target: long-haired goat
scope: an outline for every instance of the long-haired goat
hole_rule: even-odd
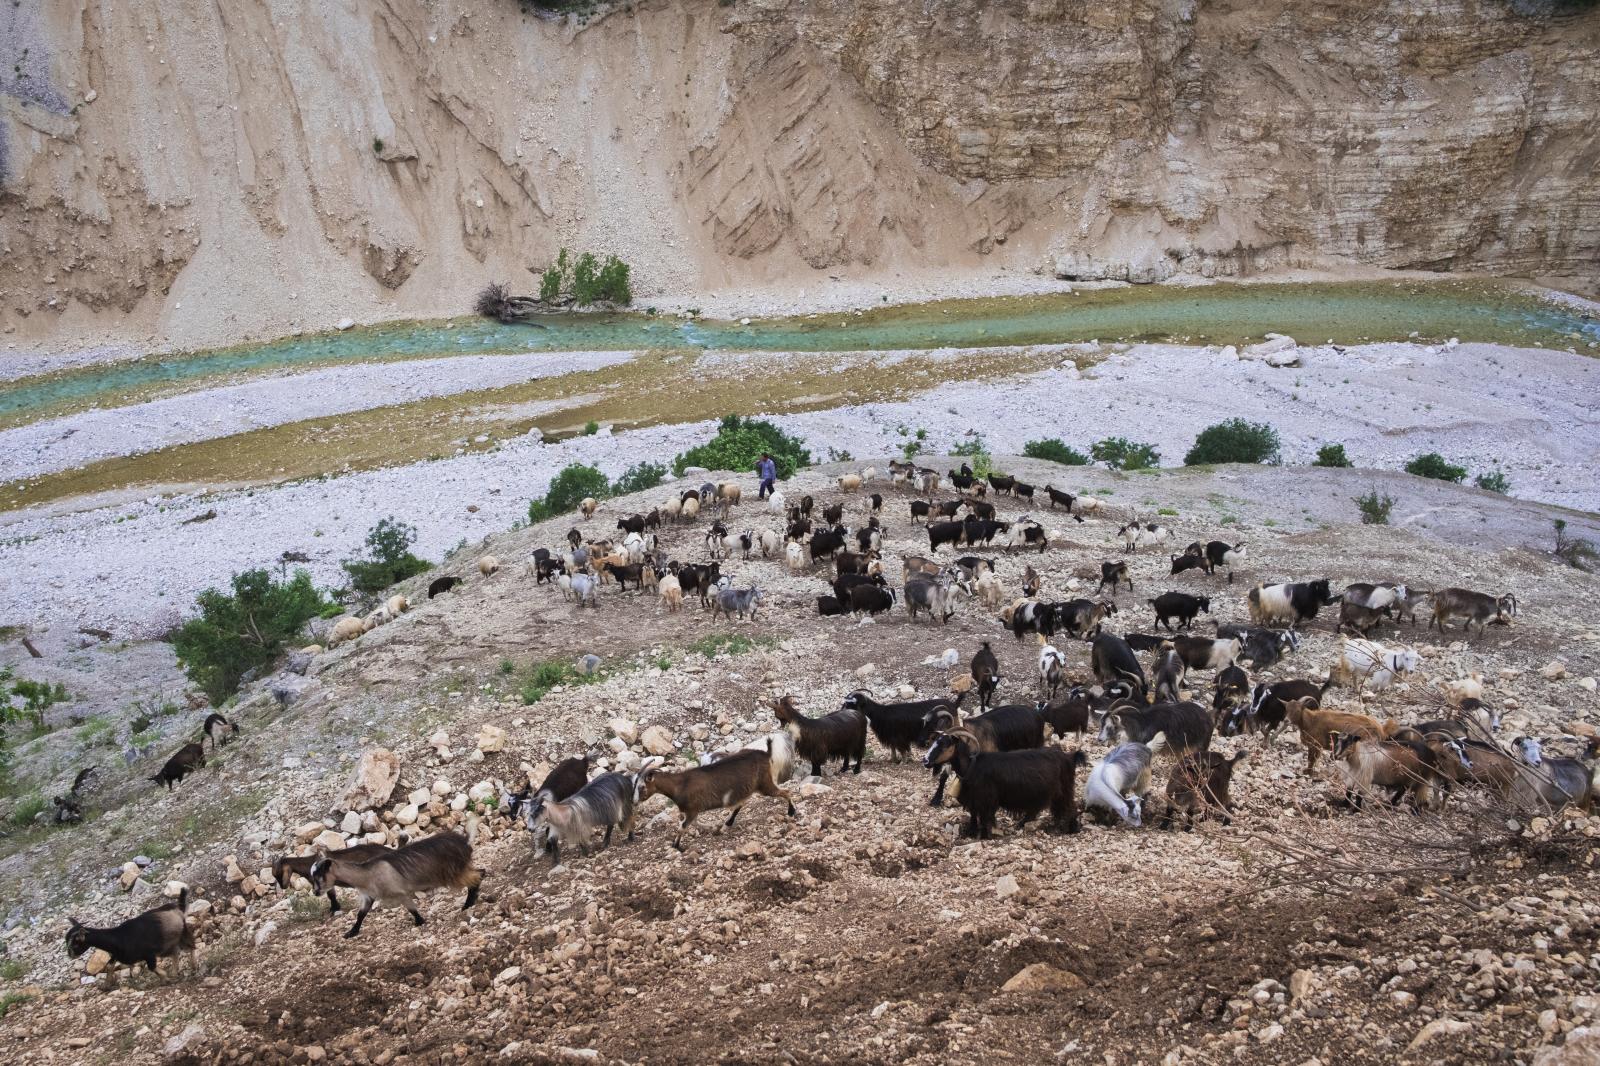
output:
[[[1329,756],[1339,764],[1346,780],[1346,796],[1351,805],[1359,810],[1365,797],[1376,789],[1388,789],[1390,804],[1396,804],[1408,793],[1418,811],[1436,809],[1447,783],[1441,771],[1438,753],[1424,742],[1401,739],[1370,739],[1351,734],[1338,734]],[[1467,758],[1457,753],[1464,764]]]
[[[1250,590],[1247,601],[1252,624],[1262,626],[1296,626],[1315,619],[1321,608],[1335,602],[1327,578],[1308,582],[1258,585]]]
[[[1113,741],[1121,734],[1126,734],[1128,740],[1149,745],[1157,735],[1164,736],[1166,749],[1178,756],[1194,751],[1203,751],[1209,748],[1214,726],[1212,716],[1202,705],[1192,702],[1159,703],[1143,706],[1130,701],[1120,701],[1109,707],[1103,719],[1100,734],[1101,742]]]
[[[330,893],[335,884],[348,885],[359,893],[362,902],[355,921],[344,937],[351,938],[357,936],[367,914],[379,904],[396,904],[404,907],[419,927],[425,920],[416,905],[415,894],[448,888],[467,888],[463,911],[477,902],[483,872],[472,865],[472,846],[463,835],[448,832],[434,835],[361,862],[323,854],[311,868],[309,880],[317,894]]]
[[[792,696],[785,696],[771,704],[773,711],[781,726],[793,737],[796,753],[801,760],[810,762],[813,775],[820,776],[824,765],[835,758],[841,759],[841,774],[854,759],[853,773],[860,774],[866,746],[867,719],[860,710],[844,709],[816,718],[808,717],[798,709]]]
[[[561,848],[578,846],[584,855],[588,855],[595,830],[604,830],[602,848],[609,846],[615,828],[622,828],[628,840],[633,840],[635,776],[612,771],[597,776],[564,801],[546,801],[530,825],[537,845],[549,849],[553,866],[559,865]]]
[[[1150,787],[1152,753],[1147,745],[1130,741],[1113,748],[1090,772],[1085,790],[1084,809],[1105,811],[1121,820],[1124,825],[1137,828],[1142,824],[1142,803]]]
[[[977,691],[981,708],[987,709],[1001,681],[998,663],[989,641],[982,641],[979,651],[974,654],[970,663],[970,673]]]
[[[770,751],[743,750],[702,766],[678,772],[664,771],[649,763],[638,776],[634,802],[638,804],[657,794],[665,795],[681,811],[682,819],[672,845],[681,851],[683,833],[698,815],[711,810],[730,808],[730,813],[723,826],[731,827],[746,801],[755,793],[785,800],[790,818],[797,814],[792,798],[773,781]]]
[[[1107,684],[1119,681],[1125,682],[1134,689],[1133,696],[1136,700],[1144,700],[1148,687],[1144,671],[1132,649],[1123,638],[1114,634],[1102,632],[1094,638],[1091,653],[1091,666],[1095,679]]]
[[[1362,639],[1346,639],[1339,650],[1339,655],[1329,673],[1330,682],[1356,689],[1358,696],[1363,696],[1368,685],[1375,691],[1386,689],[1398,677],[1415,671],[1421,662],[1417,651],[1410,649],[1390,649],[1376,642]]]
[[[506,794],[503,801],[513,819],[520,813],[530,832],[536,823],[539,812],[545,803],[565,800],[582,789],[588,780],[591,757],[585,754],[564,759],[555,766],[535,790],[529,782],[520,792]]]
[[[1057,748],[1000,752],[978,752],[968,738],[955,734],[953,739],[953,766],[961,784],[959,800],[969,816],[968,834],[984,840],[993,836],[997,811],[1004,810],[1016,817],[1019,830],[1046,809],[1050,811],[1054,827],[1073,834],[1080,829],[1075,801],[1075,771],[1087,761],[1081,751],[1067,752]]]
[[[1152,668],[1152,677],[1153,681],[1152,698],[1159,702],[1176,703],[1182,699],[1181,693],[1187,670],[1187,666],[1179,653],[1169,645],[1165,645],[1158,653]]]
[[[913,748],[924,748],[931,742],[941,720],[947,721],[954,715],[954,703],[948,699],[938,698],[911,702],[879,703],[865,690],[858,690],[845,697],[840,709],[844,711],[857,711],[864,715],[873,734],[884,748],[888,749],[896,762],[908,756]],[[943,720],[937,713],[942,710],[947,713]]]
[[[360,864],[390,850],[386,845],[363,843],[341,850],[297,856],[281,856],[274,860],[271,870],[274,879],[281,889],[288,890],[291,886],[293,877],[297,875],[309,881],[313,866],[321,857],[339,858]],[[329,918],[341,909],[334,888],[339,887],[354,887],[336,880],[328,888],[326,895],[330,903]]]
[[[1600,738],[1590,738],[1581,758],[1554,758],[1543,755],[1543,743],[1535,738],[1523,737],[1514,742],[1514,749],[1524,766],[1511,793],[1512,802],[1520,807],[1539,808],[1553,812],[1571,803],[1587,814],[1592,808],[1596,793],[1596,759],[1600,757]]]
[[[945,733],[936,739],[923,760],[924,766],[940,773],[935,792],[930,801],[930,806],[941,806],[953,755],[948,738],[957,733],[970,744],[974,751],[985,752],[1019,751],[1043,746],[1046,728],[1044,716],[1037,708],[1011,705],[997,708],[959,723],[953,713],[945,711],[935,712]]]
[[[76,958],[93,948],[106,951],[116,965],[134,967],[142,962],[154,973],[161,958],[176,957],[180,951],[189,952],[191,969],[198,969],[194,935],[187,922],[188,890],[184,888],[177,899],[142,913],[113,927],[105,928],[90,927],[70,916],[65,942],[68,958]]]

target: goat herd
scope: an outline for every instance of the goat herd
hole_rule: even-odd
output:
[[[961,593],[988,607],[1014,638],[1038,641],[1038,699],[998,705],[1002,673],[990,641],[982,641],[963,669],[955,648],[932,660],[953,671],[947,696],[881,703],[865,690],[850,693],[833,713],[808,717],[789,695],[772,703],[778,729],[745,749],[713,753],[699,766],[672,772],[654,757],[632,772],[614,768],[591,778],[589,755],[563,760],[539,785],[504,794],[500,807],[525,823],[536,851],[559,863],[563,850],[632,835],[636,810],[647,798],[663,794],[682,815],[673,846],[701,813],[725,809],[730,827],[752,795],[771,796],[797,812],[784,786],[803,767],[819,777],[830,762],[860,773],[870,732],[897,763],[917,751],[937,779],[929,804],[939,807],[948,791],[966,812],[965,835],[989,839],[1003,810],[1021,826],[1049,811],[1053,827],[1072,833],[1081,828],[1076,778],[1087,757],[1054,741],[1091,733],[1114,746],[1087,771],[1081,811],[1106,824],[1141,828],[1157,751],[1170,756],[1161,826],[1213,816],[1230,823],[1232,772],[1246,754],[1214,751],[1212,739],[1254,733],[1268,743],[1288,723],[1306,750],[1308,775],[1325,756],[1340,772],[1346,805],[1357,808],[1374,796],[1421,811],[1439,810],[1456,788],[1483,788],[1517,808],[1550,811],[1593,803],[1598,740],[1576,757],[1548,757],[1535,737],[1498,742],[1499,717],[1485,705],[1478,674],[1442,684],[1451,714],[1410,723],[1321,706],[1331,686],[1351,687],[1359,700],[1419,668],[1417,652],[1368,639],[1381,620],[1412,621],[1425,600],[1441,633],[1459,619],[1469,635],[1513,623],[1517,599],[1452,587],[1427,594],[1397,583],[1352,583],[1335,592],[1327,579],[1254,585],[1245,596],[1250,625],[1217,624],[1214,638],[1185,633],[1212,604],[1207,596],[1172,590],[1151,600],[1154,633],[1110,632],[1118,590],[1133,585],[1125,560],[1102,562],[1095,597],[1047,603],[1032,565],[1023,570],[1020,598],[1004,593],[994,560],[968,555],[941,562],[940,548],[1009,546],[1044,551],[1064,538],[1030,518],[1000,521],[993,498],[1033,499],[1035,487],[997,474],[980,479],[964,466],[945,475],[960,495],[936,503],[942,476],[926,468],[890,461],[890,484],[911,489],[910,516],[927,524],[929,554],[901,556],[902,586],[891,589],[883,569],[883,494],[869,491],[875,470],[840,477],[841,494],[865,496],[863,524],[847,531],[842,500],[816,510],[809,494],[790,507],[780,491],[766,502],[787,529],[730,533],[725,525],[743,494],[729,481],[686,490],[656,510],[619,519],[620,543],[568,533],[568,551],[534,550],[529,566],[538,583],[554,582],[578,607],[598,607],[602,585],[652,590],[669,613],[694,594],[712,614],[754,618],[764,593],[753,583],[741,589],[720,568],[731,555],[778,557],[796,573],[831,559],[835,574],[816,604],[821,615],[878,615],[903,601],[909,614],[949,622]],[[422,925],[415,896],[436,889],[466,889],[465,910],[476,902],[481,875],[464,836],[443,832],[396,848],[370,844],[277,859],[272,873],[285,890],[300,876],[337,911],[336,886],[355,889],[362,905],[346,937],[356,936],[374,905],[402,906]],[[193,946],[179,901],[104,930],[71,923],[69,954],[102,947],[120,964],[149,963]],[[1251,678],[1298,651],[1305,628],[1336,604],[1341,642],[1325,676],[1272,681]],[[659,545],[658,530],[694,521],[702,509],[715,510],[703,563],[671,560]],[[1231,571],[1246,547],[1212,540],[1170,555],[1171,573]],[[1126,552],[1173,542],[1169,528],[1134,521],[1116,530]],[[1080,523],[1104,512],[1099,500],[1044,487],[1049,503]],[[1062,637],[1088,645],[1088,673],[1070,677]],[[1209,705],[1187,697],[1199,672],[1212,673]],[[433,582],[430,598],[463,583],[450,576]],[[484,556],[479,573],[494,575],[500,560]],[[588,498],[579,511],[591,519],[599,504]],[[207,735],[231,725],[207,721]],[[961,714],[970,697],[980,713]]]

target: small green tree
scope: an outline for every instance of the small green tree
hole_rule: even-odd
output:
[[[1404,468],[1407,473],[1421,477],[1446,481],[1459,484],[1465,479],[1467,472],[1465,467],[1453,465],[1443,458],[1439,453],[1432,452],[1419,455],[1407,463]]]
[[[1502,471],[1496,469],[1491,472],[1478,475],[1474,483],[1482,489],[1504,495],[1509,493],[1510,482]]]
[[[1233,418],[1205,428],[1198,436],[1194,445],[1185,456],[1184,464],[1188,466],[1224,463],[1242,463],[1275,464],[1280,461],[1280,440],[1277,431],[1270,424],[1249,422],[1241,418]]]
[[[612,495],[623,495],[653,488],[661,484],[667,472],[666,467],[661,464],[642,462],[631,466],[611,485]]]
[[[730,414],[720,421],[717,434],[712,440],[678,455],[673,462],[673,472],[680,477],[688,466],[741,471],[751,470],[763,452],[769,453],[777,464],[779,479],[789,479],[798,468],[811,464],[810,454],[802,440],[785,433],[769,421],[743,418]]]
[[[615,255],[609,255],[601,267],[596,282],[600,299],[620,305],[629,305],[632,301],[629,266]]]
[[[588,306],[601,297],[598,281],[599,262],[592,252],[582,252],[575,261],[572,270],[571,292],[574,302],[580,306]]]
[[[342,566],[349,576],[352,588],[369,595],[379,592],[398,582],[427,570],[432,565],[409,552],[416,539],[416,528],[390,516],[379,521],[368,533],[365,542],[368,558],[343,561]]]
[[[1160,463],[1160,454],[1153,445],[1117,437],[1098,441],[1091,445],[1091,456],[1097,462],[1105,463],[1110,469],[1131,470],[1152,468]]]
[[[1376,525],[1387,525],[1394,502],[1393,498],[1387,495],[1380,495],[1374,486],[1367,494],[1354,498],[1360,511],[1363,524]]]
[[[970,460],[970,466],[975,477],[985,478],[994,472],[993,461],[982,436],[976,434],[952,447],[950,454]]]
[[[288,581],[275,581],[266,569],[252,569],[233,575],[230,592],[207,588],[196,598],[200,613],[179,626],[172,641],[180,663],[190,681],[198,686],[216,706],[236,691],[245,674],[270,664],[287,640],[298,634],[307,621],[323,613],[330,603],[312,584],[310,573],[298,569]]]
[[[1071,466],[1084,466],[1090,463],[1089,457],[1069,446],[1059,439],[1052,438],[1029,441],[1024,444],[1023,453],[1025,457],[1045,460]]]
[[[597,468],[581,464],[568,464],[552,481],[543,499],[531,501],[529,507],[529,522],[540,522],[574,510],[585,497],[603,498],[611,493],[607,477]]]
[[[1347,457],[1344,446],[1340,444],[1327,444],[1319,448],[1316,458],[1312,465],[1317,467],[1340,468],[1347,468],[1353,465]]]
[[[567,277],[569,265],[567,249],[563,247],[559,251],[556,261],[542,272],[539,297],[542,303],[553,304],[558,303],[567,285]]]

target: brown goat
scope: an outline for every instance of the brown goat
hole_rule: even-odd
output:
[[[1364,714],[1310,709],[1313,698],[1303,697],[1286,703],[1289,722],[1299,730],[1301,742],[1307,749],[1307,774],[1313,773],[1318,755],[1332,751],[1335,735],[1347,734],[1366,739],[1387,740],[1403,727],[1393,719],[1378,720]]]
[[[346,849],[327,852],[325,856],[314,853],[300,856],[281,856],[274,860],[272,867],[273,877],[281,889],[288,890],[291,886],[293,876],[297,875],[309,882],[312,866],[322,857],[343,859],[356,863],[362,863],[391,850],[387,845],[362,843]],[[340,907],[335,891],[335,887],[354,887],[336,879],[325,892],[330,903],[329,918],[340,911]]]
[[[1231,779],[1238,763],[1247,757],[1243,750],[1230,757],[1214,751],[1192,752],[1184,756],[1173,769],[1169,777],[1166,790],[1168,809],[1163,816],[1162,827],[1170,826],[1175,812],[1182,811],[1185,818],[1185,830],[1191,829],[1197,813],[1203,815],[1212,810],[1220,812],[1222,824],[1231,825],[1231,812],[1235,806],[1230,795]]]
[[[380,902],[403,905],[418,926],[425,922],[414,898],[416,894],[444,888],[467,888],[462,910],[472,907],[478,900],[482,871],[472,865],[472,847],[463,835],[447,832],[432,836],[361,862],[323,855],[313,864],[310,875],[313,890],[319,893],[330,892],[335,884],[349,885],[360,894],[362,903],[355,922],[344,937],[351,938],[358,934],[367,914]]]
[[[637,803],[657,794],[665,795],[681,812],[682,820],[672,845],[681,851],[683,833],[700,813],[729,807],[730,813],[723,827],[731,827],[746,801],[755,793],[783,799],[787,805],[788,817],[794,817],[797,812],[790,796],[773,781],[770,752],[765,750],[743,750],[710,764],[678,772],[649,768],[641,775]]]
[[[1418,811],[1435,809],[1446,781],[1440,771],[1438,754],[1425,743],[1411,740],[1371,739],[1345,733],[1337,734],[1330,756],[1342,765],[1347,782],[1346,795],[1351,805],[1359,809],[1365,796],[1377,789],[1388,789],[1391,803],[1397,804],[1402,796],[1409,794]]]

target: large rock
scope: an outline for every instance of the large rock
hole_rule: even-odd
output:
[[[105,971],[112,961],[112,957],[108,952],[97,948],[92,951],[85,962],[85,973],[92,976],[97,975]]]
[[[167,1040],[162,1047],[162,1056],[167,1059],[176,1059],[194,1054],[205,1041],[206,1035],[204,1027],[197,1023],[192,1023],[184,1028],[180,1033]]]
[[[346,791],[343,801],[345,807],[358,812],[384,806],[389,802],[400,775],[400,759],[392,752],[381,747],[364,752],[356,767],[352,781]]]
[[[340,850],[346,847],[345,837],[338,831],[329,829],[321,832],[314,838],[313,843],[319,848],[329,850]]]
[[[671,733],[665,728],[659,725],[652,725],[644,730],[641,740],[645,749],[649,754],[659,756],[669,756],[676,750]]]
[[[507,742],[507,732],[500,727],[487,723],[481,726],[477,738],[477,748],[486,754],[497,753],[505,750]]]
[[[625,745],[630,745],[638,739],[638,727],[636,723],[628,719],[618,718],[608,720],[608,726],[616,738],[620,739]]]
[[[1046,963],[1033,963],[1011,977],[1002,987],[1002,992],[1019,993],[1056,993],[1085,988],[1085,982],[1075,974],[1052,966]]]
[[[1276,334],[1268,334],[1267,339],[1262,342],[1244,347],[1238,354],[1241,359],[1266,362],[1270,366],[1278,367],[1295,366],[1300,363],[1300,355],[1297,344],[1292,337]]]

